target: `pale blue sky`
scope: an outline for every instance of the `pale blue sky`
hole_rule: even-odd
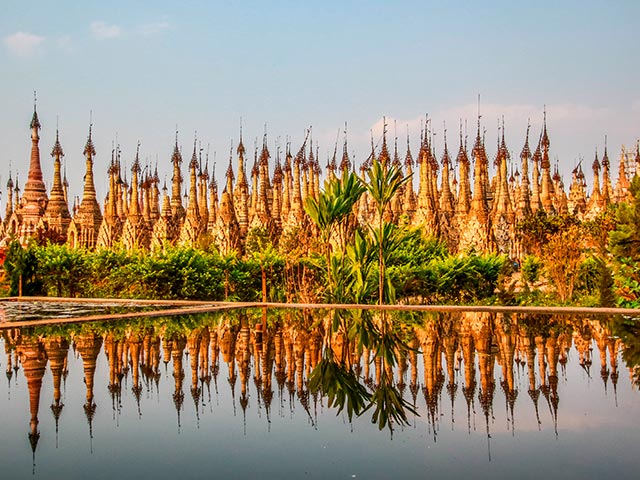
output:
[[[450,149],[457,150],[459,117],[468,118],[471,138],[475,131],[477,94],[481,94],[481,110],[490,156],[494,153],[498,117],[505,116],[507,144],[517,157],[523,144],[527,118],[531,118],[533,138],[537,138],[546,104],[552,157],[558,157],[567,185],[570,171],[579,156],[584,156],[589,174],[595,148],[601,150],[607,133],[610,157],[616,168],[621,144],[633,145],[640,134],[640,102],[637,22],[640,15],[639,1],[433,2],[420,1],[230,2],[123,1],[93,2],[3,0],[0,10],[0,96],[0,140],[3,211],[9,160],[23,183],[27,171],[30,145],[28,125],[31,117],[33,89],[38,90],[42,162],[48,184],[53,170],[49,153],[55,137],[56,115],[60,120],[60,133],[73,195],[81,194],[84,165],[82,153],[92,109],[96,150],[96,187],[101,198],[106,192],[105,174],[116,132],[127,164],[131,165],[138,139],[141,143],[141,156],[154,163],[158,159],[161,177],[170,176],[168,165],[177,123],[185,154],[190,155],[195,129],[204,145],[211,143],[211,162],[216,151],[219,179],[226,168],[231,138],[237,143],[239,119],[243,117],[245,140],[249,151],[266,124],[273,158],[277,138],[289,136],[296,151],[308,126],[313,125],[314,139],[320,142],[321,163],[332,152],[337,131],[348,121],[350,150],[360,162],[368,155],[370,128],[378,141],[382,115],[388,116],[392,138],[395,118],[403,156],[408,123],[415,155],[424,113],[432,117],[438,153],[442,151],[443,121],[447,123]]]

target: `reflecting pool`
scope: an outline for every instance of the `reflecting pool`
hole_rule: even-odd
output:
[[[40,300],[36,301],[30,300],[23,300],[9,299],[0,301],[0,323],[20,321],[43,321],[53,319],[79,318],[96,315],[133,314],[137,312],[154,311],[175,307],[175,303],[165,302],[161,304],[148,302],[130,301],[102,301],[98,302],[92,301],[72,301]]]
[[[1,327],[2,366],[7,378],[0,381],[2,478],[224,478],[636,478],[640,469],[640,366],[640,340],[635,318],[464,312],[438,313],[386,313],[396,342],[390,345],[396,362],[390,362],[382,349],[368,350],[360,337],[348,336],[359,314],[340,313],[345,328],[329,335],[336,311],[256,309],[174,317],[22,328]],[[407,425],[395,421],[380,427],[372,421],[376,405],[349,420],[347,408],[338,413],[322,389],[310,388],[313,368],[328,357],[339,360],[373,398],[386,377],[407,405]],[[380,325],[379,312],[371,312],[371,322]]]

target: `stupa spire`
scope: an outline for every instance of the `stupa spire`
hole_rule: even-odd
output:
[[[32,119],[30,124],[32,145],[31,149],[30,162],[27,180],[24,186],[24,192],[22,198],[22,207],[20,212],[23,217],[23,224],[37,225],[44,212],[48,199],[41,166],[39,146],[39,131],[41,127],[37,112],[36,104],[37,100],[36,93],[34,90],[34,109]],[[34,232],[22,232],[28,235]]]
[[[93,158],[96,154],[92,139],[92,123],[90,119],[89,133],[83,153],[86,159],[86,164],[85,181],[82,200],[74,219],[75,225],[74,229],[79,231],[72,233],[76,238],[76,242],[72,242],[72,246],[77,247],[92,248],[95,246],[98,233],[103,217],[98,203],[96,197],[93,172]]]
[[[56,127],[56,139],[51,155],[54,159],[54,169],[53,184],[51,192],[51,197],[46,208],[44,217],[50,229],[55,229],[62,237],[66,238],[67,231],[71,218],[66,200],[61,177],[61,159],[64,155],[59,139],[59,129]]]

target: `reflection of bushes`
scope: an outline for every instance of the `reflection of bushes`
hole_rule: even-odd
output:
[[[640,388],[640,323],[637,318],[618,316],[611,323],[612,334],[619,337],[622,341],[624,346],[622,357],[631,371],[632,380],[635,385]]]

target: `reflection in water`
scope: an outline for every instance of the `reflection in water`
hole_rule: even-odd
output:
[[[534,412],[538,431],[543,425],[541,410],[548,409],[556,438],[561,430],[559,383],[581,381],[566,378],[567,362],[578,362],[589,382],[599,376],[601,387],[617,396],[620,353],[626,348],[621,339],[611,334],[622,320],[578,317],[479,313],[415,314],[393,317],[394,333],[402,342],[395,345],[396,368],[371,351],[339,334],[333,334],[327,343],[327,312],[291,311],[270,311],[267,323],[257,311],[112,323],[2,330],[8,385],[21,367],[28,391],[29,440],[34,457],[41,435],[57,435],[67,419],[75,417],[81,412],[66,412],[61,391],[63,382],[76,382],[80,378],[66,378],[75,356],[82,364],[86,396],[83,407],[89,438],[93,440],[93,420],[97,410],[111,408],[113,420],[118,424],[124,409],[134,409],[140,419],[147,403],[153,401],[148,392],[169,392],[160,388],[161,381],[172,381],[170,392],[177,428],[181,429],[185,402],[192,402],[198,428],[204,414],[216,416],[212,397],[230,396],[234,414],[240,411],[246,434],[247,412],[255,408],[270,426],[274,400],[280,413],[288,402],[291,416],[299,404],[309,424],[317,428],[326,398],[308,385],[309,375],[330,347],[332,357],[341,358],[371,395],[387,376],[407,404],[421,415],[414,422],[427,422],[430,437],[436,442],[444,425],[455,431],[457,406],[461,401],[467,416],[463,419],[465,434],[474,431],[477,414],[487,438],[489,455],[498,387],[502,394],[510,435],[516,436],[519,411]],[[50,410],[55,420],[55,432],[40,432],[39,425],[41,391],[47,367],[52,377],[53,399]],[[107,387],[111,405],[97,405],[95,389]],[[101,351],[106,359],[108,376],[96,375]],[[26,418],[26,405],[10,404],[13,415]],[[637,365],[627,365],[632,383],[637,379]]]

